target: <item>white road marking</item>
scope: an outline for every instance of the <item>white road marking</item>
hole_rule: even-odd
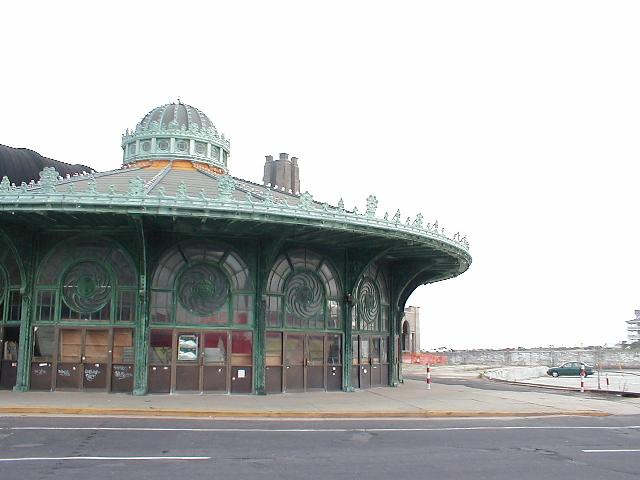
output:
[[[640,453],[640,449],[605,449],[597,450],[594,449],[590,450],[582,450],[582,452],[587,453]]]
[[[0,458],[0,462],[36,461],[52,461],[85,460],[136,460],[134,461],[143,460],[176,460],[180,461],[185,460],[210,460],[212,457],[172,456],[174,457],[164,456],[139,456],[135,457],[113,456],[73,456],[69,457],[27,457],[5,458]]]
[[[355,432],[437,432],[460,431],[488,431],[511,430],[619,430],[640,429],[640,425],[631,425],[629,426],[485,426],[463,427],[401,428],[320,428],[315,429],[309,428],[288,428],[284,429],[278,428],[271,429],[259,428],[174,428],[152,427],[58,427],[34,426],[12,427],[0,427],[0,429],[17,431],[24,430],[47,431],[105,431],[160,432],[241,432],[254,433],[292,433],[299,432],[303,433],[312,432],[326,433]]]

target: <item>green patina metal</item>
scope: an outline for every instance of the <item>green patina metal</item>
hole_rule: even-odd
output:
[[[223,134],[219,134],[216,128],[208,117],[201,111],[191,106],[178,102],[157,107],[145,116],[132,132],[127,130],[122,138],[122,145],[124,156],[123,162],[127,164],[142,159],[187,159],[192,160],[226,169],[227,159],[230,153],[230,142]]]
[[[147,393],[148,377],[148,368],[147,364],[148,358],[149,303],[149,286],[147,280],[149,278],[148,269],[148,252],[143,220],[139,217],[134,217],[133,219],[135,226],[140,253],[139,260],[138,292],[136,305],[138,318],[137,327],[135,331],[135,355],[133,395],[143,395]]]
[[[0,241],[4,241],[19,267],[20,285],[7,280],[6,257],[0,259],[0,293],[5,305],[19,289],[21,308],[17,391],[28,390],[34,326],[133,328],[135,350],[133,394],[146,394],[149,386],[149,333],[151,329],[196,329],[206,331],[250,331],[253,335],[253,393],[266,394],[266,339],[268,333],[342,335],[342,390],[350,391],[356,384],[352,378],[353,338],[381,338],[390,364],[388,385],[396,385],[401,379],[397,344],[405,301],[417,286],[457,276],[468,269],[471,261],[467,239],[458,233],[448,236],[437,221],[425,224],[422,213],[402,221],[401,213],[377,215],[378,199],[369,195],[363,214],[345,208],[341,199],[336,206],[316,202],[308,191],[297,196],[228,175],[229,142],[200,111],[180,103],[162,106],[146,115],[134,131],[123,135],[124,169],[62,179],[52,167],[42,170],[39,182],[15,186],[5,176],[0,183]],[[8,321],[5,307],[2,322]]]

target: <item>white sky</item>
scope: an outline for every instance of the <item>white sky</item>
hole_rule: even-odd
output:
[[[640,230],[637,201],[640,118],[640,2],[554,1],[279,2],[140,2],[4,2],[0,9],[1,95],[0,144],[31,148],[46,156],[103,170],[120,167],[120,135],[156,106],[180,99],[203,110],[232,141],[230,167],[233,175],[260,182],[265,155],[286,152],[300,157],[302,187],[320,200],[335,203],[343,196],[347,207],[363,210],[368,194],[378,195],[382,214],[400,209],[404,218],[422,211],[426,222],[436,220],[449,231],[467,233],[474,261],[469,271],[457,279],[419,288],[409,302],[422,308],[422,347],[498,347],[612,344],[626,338],[626,323],[640,305]]]

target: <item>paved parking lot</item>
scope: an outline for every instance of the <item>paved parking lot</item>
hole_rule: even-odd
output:
[[[585,387],[589,389],[613,390],[621,392],[640,393],[640,372],[636,371],[618,371],[604,370],[598,375],[597,373],[584,379]],[[559,377],[555,378],[546,376],[526,380],[522,380],[528,383],[533,383],[554,386],[558,386],[580,388],[580,377]]]
[[[534,376],[530,375],[532,368],[508,366],[502,367],[475,365],[458,365],[454,366],[442,365],[431,366],[431,371],[434,378],[440,377],[459,378],[479,378],[489,372],[508,370],[509,374],[503,376],[511,381],[557,387],[580,388],[581,377],[577,376],[563,376],[555,378],[546,375]],[[595,390],[606,390],[629,393],[640,393],[640,370],[602,370],[598,376],[598,372],[584,379],[586,389]],[[426,366],[417,364],[403,364],[403,372],[410,375],[426,375]],[[539,371],[543,372],[546,368],[540,367]]]

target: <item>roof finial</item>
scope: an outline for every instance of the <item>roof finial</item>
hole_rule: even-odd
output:
[[[178,97],[178,98],[177,101],[178,99],[178,104],[182,104],[180,97]]]

